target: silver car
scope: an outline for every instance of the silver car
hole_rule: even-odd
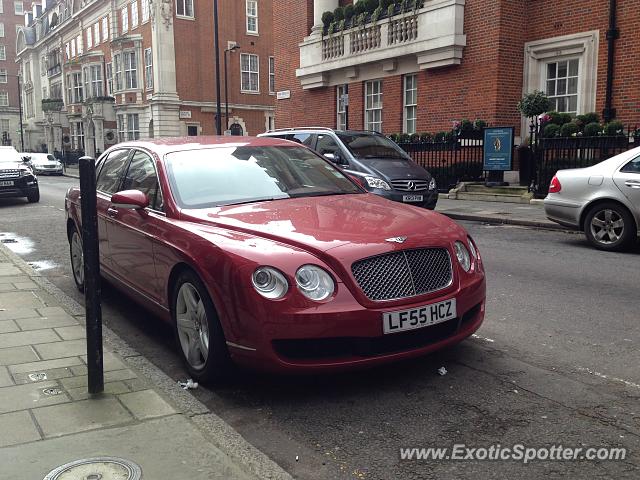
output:
[[[35,174],[50,174],[63,175],[63,164],[51,154],[41,153],[30,153],[30,163]]]
[[[551,182],[548,195],[544,201],[545,212],[548,218],[562,225],[582,230],[591,244],[597,248],[605,250],[622,250],[636,242],[639,233],[640,219],[640,147],[620,154],[591,167],[576,169],[559,170]]]

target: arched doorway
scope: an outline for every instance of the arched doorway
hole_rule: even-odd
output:
[[[230,131],[232,136],[241,136],[245,133],[241,125],[237,123],[235,123],[230,126]]]

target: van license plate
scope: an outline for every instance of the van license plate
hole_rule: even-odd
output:
[[[423,195],[404,195],[403,198],[403,202],[422,202],[423,200]]]

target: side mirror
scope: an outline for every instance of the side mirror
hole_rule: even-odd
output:
[[[347,164],[346,160],[342,158],[342,157],[338,151],[333,152],[335,153],[326,153],[325,152],[324,157],[328,159],[333,163],[337,164],[338,165],[347,165]]]
[[[125,190],[114,194],[111,198],[111,202],[114,207],[118,208],[134,210],[143,209],[149,206],[149,199],[146,194],[138,190]]]

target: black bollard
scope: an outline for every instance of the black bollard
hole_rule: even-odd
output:
[[[104,389],[103,356],[101,305],[98,224],[97,217],[96,192],[95,159],[86,156],[79,159],[79,167],[81,198],[82,233],[84,268],[84,285],[86,322],[88,385],[88,393],[93,394],[103,393]]]

